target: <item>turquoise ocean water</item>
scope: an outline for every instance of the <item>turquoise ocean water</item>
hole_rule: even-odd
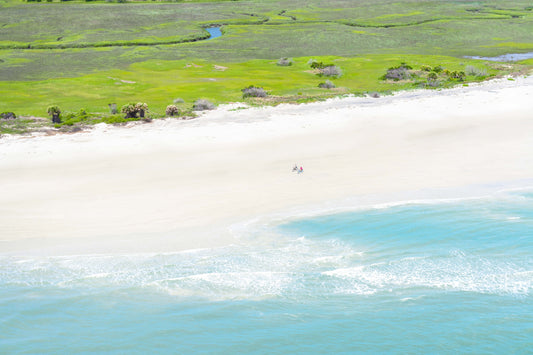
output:
[[[180,353],[262,354],[287,353],[474,353],[525,354],[533,350],[533,192],[521,190],[484,198],[443,202],[409,203],[329,215],[290,219],[278,224],[250,228],[234,246],[160,254],[89,255],[42,257],[0,255],[0,353]]]

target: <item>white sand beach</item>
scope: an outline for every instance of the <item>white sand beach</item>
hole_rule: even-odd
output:
[[[529,184],[533,181],[533,77],[511,80],[503,79],[448,90],[404,92],[390,97],[335,99],[312,104],[240,109],[241,104],[227,105],[193,120],[168,119],[124,127],[100,125],[88,132],[50,136],[0,137],[0,251],[6,253],[105,253],[109,251],[163,252],[230,244],[238,237],[229,229],[232,225],[263,216],[284,213],[314,206],[319,209],[364,200],[363,196],[401,196],[406,199],[438,197],[437,191],[464,190],[474,186],[503,186]],[[302,175],[291,171],[294,163],[304,168]]]

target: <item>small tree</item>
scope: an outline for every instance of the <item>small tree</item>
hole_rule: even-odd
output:
[[[52,122],[55,123],[61,123],[60,115],[61,113],[60,107],[56,105],[52,105],[47,108],[47,111],[48,115],[52,117]]]
[[[171,116],[179,115],[179,110],[177,106],[175,105],[168,105],[165,112],[167,116]]]

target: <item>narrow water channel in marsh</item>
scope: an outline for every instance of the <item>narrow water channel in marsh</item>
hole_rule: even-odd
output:
[[[218,27],[209,27],[205,29],[210,33],[210,37],[205,40],[211,40],[215,38],[219,37],[222,35],[220,26],[216,26]]]

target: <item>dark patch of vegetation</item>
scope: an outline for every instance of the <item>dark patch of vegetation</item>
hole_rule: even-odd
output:
[[[265,97],[268,95],[266,91],[261,87],[256,87],[252,85],[241,90],[243,93],[243,98],[252,97]]]
[[[47,108],[47,111],[48,115],[52,117],[52,122],[55,123],[61,123],[61,117],[60,119],[61,109],[56,105],[52,105]]]
[[[323,62],[319,62],[314,60],[311,60],[310,63],[310,67],[313,69],[318,69],[320,70],[325,69],[325,68],[334,66],[334,64],[324,64]]]
[[[16,117],[15,113],[11,112],[2,112],[4,113],[0,113],[0,119],[7,120],[11,120],[16,119]]]
[[[134,103],[130,103],[125,105],[121,107],[121,112],[125,114],[125,118],[144,118],[146,113],[148,110],[148,105],[145,103],[140,102],[135,104]]]

